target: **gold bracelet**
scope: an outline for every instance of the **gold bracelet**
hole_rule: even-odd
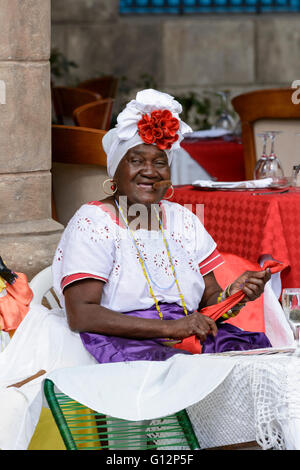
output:
[[[225,289],[224,292],[225,298],[231,297],[230,296],[230,289],[232,285],[233,284],[229,284]]]
[[[226,320],[230,318],[232,318],[238,315],[239,314],[241,309],[245,306],[245,302],[240,302],[237,304],[220,317]],[[220,292],[220,293],[217,299],[217,303],[219,303],[226,298],[230,297],[230,289],[232,285],[233,284],[229,284],[225,289],[224,291]]]

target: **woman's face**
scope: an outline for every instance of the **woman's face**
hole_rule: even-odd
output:
[[[114,178],[117,185],[117,196],[125,195],[128,199],[128,203],[140,203],[148,206],[159,202],[163,197],[169,186],[161,186],[154,190],[153,184],[161,181],[170,179],[170,169],[167,157],[164,151],[159,149],[154,145],[144,144],[140,144],[128,150],[118,166]]]

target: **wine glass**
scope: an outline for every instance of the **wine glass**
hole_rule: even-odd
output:
[[[300,357],[300,345],[299,341],[300,319],[300,288],[287,288],[283,289],[282,298],[282,305],[283,309],[292,328],[296,342],[296,348],[294,354],[295,356]]]
[[[278,178],[283,178],[284,176],[283,170],[280,162],[276,154],[275,153],[275,140],[276,136],[282,133],[282,131],[268,131],[268,134],[270,138],[271,142],[271,151],[269,156],[268,157],[268,165],[269,177]]]
[[[266,131],[257,135],[264,139],[264,145],[262,155],[255,168],[254,173],[254,179],[271,178],[278,180],[283,179],[284,175],[280,162],[278,158],[275,153],[275,139],[278,134],[282,133],[282,131]],[[271,139],[271,150],[268,156],[266,152],[266,148],[267,138]]]
[[[261,138],[263,141],[263,146],[262,153],[260,158],[257,162],[254,171],[254,179],[261,179],[266,178],[266,168],[267,170],[266,162],[268,158],[267,151],[267,142],[269,138],[269,134],[266,132],[261,132],[263,133],[258,133],[257,136]]]
[[[230,115],[229,106],[230,91],[224,91],[215,93],[221,97],[222,110],[221,114],[217,120],[212,128],[215,129],[221,128],[225,130],[227,130],[233,132],[235,128],[235,122],[232,116]]]

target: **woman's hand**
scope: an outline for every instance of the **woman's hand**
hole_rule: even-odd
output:
[[[187,337],[195,335],[199,338],[202,344],[206,339],[207,335],[212,334],[215,338],[218,330],[215,322],[210,318],[204,315],[199,312],[195,312],[181,319],[177,320],[173,320],[167,321],[170,327],[170,331],[168,333],[168,337],[175,339],[183,339]]]
[[[91,279],[85,279],[71,284],[64,289],[65,300],[67,316],[69,325],[72,331],[83,332],[87,331],[93,333],[130,338],[145,339],[162,338],[183,339],[188,336],[197,335],[202,343],[205,340],[208,334],[216,335],[217,329],[215,322],[211,319],[204,316],[198,312],[183,317],[178,320],[167,320],[153,319],[141,318],[122,314],[108,309],[100,305],[104,282]]]
[[[269,269],[262,271],[247,271],[245,272],[231,284],[229,294],[232,295],[241,289],[246,295],[242,302],[246,302],[256,300],[263,293],[266,282],[268,282],[271,277],[271,274]]]

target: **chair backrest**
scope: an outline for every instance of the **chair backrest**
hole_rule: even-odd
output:
[[[91,164],[98,165],[102,167],[106,167],[106,155],[102,146],[102,140],[107,131],[75,126],[52,125],[52,161],[61,163],[80,164]]]
[[[58,125],[59,124],[73,124],[73,111],[77,108],[85,104],[101,99],[103,97],[98,93],[87,89],[83,89],[72,87],[68,87],[61,86],[57,87],[52,87],[52,97],[53,105]]]
[[[93,128],[96,129],[109,130],[110,126],[112,113],[112,109],[114,101],[112,98],[105,98],[107,99],[99,100],[86,104],[75,109],[73,113],[73,117],[74,121],[77,126]]]
[[[244,150],[244,156],[246,176],[247,179],[252,179],[257,159],[259,159],[262,147],[260,140],[257,136],[257,133],[263,131],[283,130],[283,134],[277,137],[275,144],[275,150],[283,166],[284,172],[286,176],[290,176],[292,171],[292,166],[299,161],[299,151],[297,155],[297,141],[300,142],[300,137],[295,135],[296,131],[300,132],[300,107],[293,103],[292,96],[295,90],[291,88],[281,88],[279,89],[273,89],[259,90],[239,95],[232,99],[232,103],[233,107],[240,117],[242,129],[242,138]]]
[[[118,78],[110,75],[100,77],[88,80],[79,83],[78,88],[90,90],[98,93],[104,98],[115,98],[117,93],[118,86],[118,82],[119,82]]]
[[[66,126],[52,125],[52,178],[53,198],[56,214],[56,218],[61,224],[66,225],[69,220],[81,205],[92,200],[98,200],[107,197],[103,190],[102,183],[108,178],[106,166],[106,155],[102,146],[102,139],[106,132],[102,130],[73,126]]]
[[[48,266],[37,274],[30,282],[29,285],[33,293],[33,297],[31,303],[32,304],[42,304],[46,306],[45,304],[47,301],[47,307],[51,308],[60,307],[58,299],[53,289],[52,267]]]

